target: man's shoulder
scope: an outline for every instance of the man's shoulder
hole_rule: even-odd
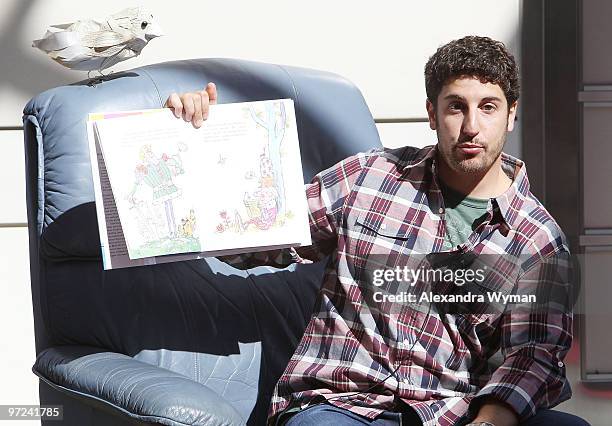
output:
[[[374,162],[378,161],[387,163],[403,169],[403,168],[413,166],[420,163],[432,154],[434,149],[434,145],[430,145],[424,147],[406,146],[395,148],[378,148],[367,152],[369,156]]]
[[[393,169],[392,168],[402,169],[419,163],[431,154],[434,146],[427,146],[422,148],[410,146],[396,148],[376,147],[364,152],[359,152],[348,157],[322,172],[322,174],[332,173],[339,169],[346,169],[348,168],[352,170],[356,168],[362,169],[368,166],[373,166],[379,168]]]

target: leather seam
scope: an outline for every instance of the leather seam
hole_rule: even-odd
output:
[[[162,106],[163,108],[163,102],[161,98],[161,94],[159,89],[153,78],[150,73],[146,70],[144,69],[140,69],[141,72],[147,76],[153,85],[157,94],[158,100],[161,108]]]

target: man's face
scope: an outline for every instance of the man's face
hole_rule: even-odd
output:
[[[456,173],[485,173],[499,157],[505,142],[507,132],[513,130],[517,104],[516,102],[509,108],[502,89],[498,84],[483,83],[476,77],[462,77],[451,81],[444,85],[438,97],[436,107],[427,100],[427,106],[430,128],[437,131],[439,153],[446,165]]]

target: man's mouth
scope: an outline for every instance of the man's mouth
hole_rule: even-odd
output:
[[[484,147],[482,145],[474,143],[462,143],[457,145],[457,149],[464,154],[469,155],[475,155],[483,151],[484,151]]]

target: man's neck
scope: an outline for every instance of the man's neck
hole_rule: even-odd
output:
[[[453,170],[438,156],[438,176],[446,186],[460,193],[470,197],[484,199],[497,197],[506,191],[511,186],[512,181],[501,168],[501,155],[492,165],[488,170],[480,173],[474,173],[460,172]]]

